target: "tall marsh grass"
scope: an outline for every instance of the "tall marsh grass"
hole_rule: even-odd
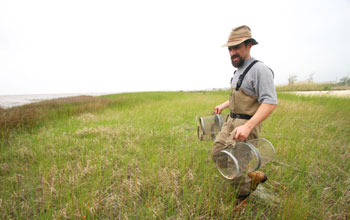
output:
[[[100,99],[88,100],[80,110],[70,110],[80,105],[73,104],[66,108],[62,108],[52,102],[53,107],[40,110],[45,117],[35,116],[41,123],[25,123],[25,116],[15,116],[32,129],[24,129],[9,136],[0,149],[0,219],[179,219],[350,219],[350,149],[350,119],[348,115],[350,108],[350,99],[323,97],[305,97],[279,93],[279,108],[264,122],[262,135],[273,143],[276,149],[276,159],[261,170],[269,176],[267,183],[262,184],[249,200],[246,208],[239,212],[235,211],[235,189],[220,176],[210,158],[212,142],[199,142],[196,137],[197,117],[209,115],[215,105],[228,99],[229,91],[217,91],[215,92],[157,92],[110,95]],[[22,107],[36,109],[35,105]],[[2,129],[6,129],[7,124],[2,124]]]
[[[280,92],[287,91],[318,91],[331,90],[336,89],[334,90],[341,89],[348,89],[350,88],[342,87],[336,87],[336,85],[335,84],[327,83],[322,83],[304,82],[298,82],[290,85],[286,85],[276,86],[276,90]]]

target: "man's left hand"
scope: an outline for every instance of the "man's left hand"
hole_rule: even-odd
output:
[[[235,135],[234,139],[241,141],[245,141],[246,140],[253,129],[255,127],[269,116],[273,111],[276,107],[278,105],[268,104],[261,104],[257,111],[252,118],[243,125],[239,126],[234,129]]]

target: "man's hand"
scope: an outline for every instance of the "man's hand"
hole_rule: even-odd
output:
[[[240,126],[239,126],[234,129],[235,136],[234,139],[241,141],[245,141],[248,137],[252,129],[245,124]]]
[[[267,104],[261,104],[257,111],[252,118],[243,125],[239,126],[234,129],[235,135],[234,139],[241,141],[245,141],[248,137],[250,133],[253,129],[255,127],[264,120],[273,112],[277,105]]]
[[[223,111],[222,110],[229,107],[229,101],[227,101],[223,103],[214,107],[215,114],[219,114]]]

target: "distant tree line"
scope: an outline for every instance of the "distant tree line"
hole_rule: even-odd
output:
[[[339,82],[335,83],[338,86],[350,86],[350,73],[349,75],[344,77],[340,78]],[[288,79],[288,85],[292,85],[296,83],[298,78],[296,74],[291,74]],[[314,79],[314,73],[311,73],[309,76],[309,78],[307,80],[308,83],[312,83]]]
[[[291,74],[288,79],[288,85],[292,85],[296,83],[298,78],[296,74]],[[308,78],[307,81],[308,83],[312,83],[314,79],[314,73],[311,73]]]

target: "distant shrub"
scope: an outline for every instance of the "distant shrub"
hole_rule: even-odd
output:
[[[290,75],[288,79],[288,85],[294,85],[297,81],[297,75],[293,74],[294,75]]]
[[[324,92],[325,91],[331,90],[331,86],[329,85],[325,85],[323,88]]]

